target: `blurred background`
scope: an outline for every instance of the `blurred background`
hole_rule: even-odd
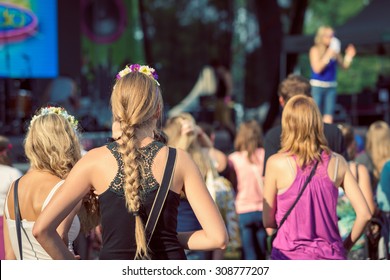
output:
[[[280,114],[277,92],[279,82],[292,72],[310,77],[308,52],[313,42],[315,32],[320,25],[329,25],[333,27],[344,48],[351,43],[355,45],[357,52],[353,65],[348,71],[338,71],[338,95],[335,122],[348,122],[359,128],[363,128],[378,119],[389,121],[390,61],[390,1],[380,0],[191,0],[0,0],[0,134],[11,137],[16,149],[14,162],[24,162],[24,155],[16,150],[21,146],[28,121],[39,107],[49,104],[62,104],[78,118],[84,131],[83,144],[86,150],[103,143],[110,134],[111,122],[109,98],[116,73],[129,63],[149,64],[157,70],[164,98],[166,114],[189,94],[198,80],[202,69],[213,60],[218,60],[229,68],[233,81],[232,104],[235,125],[245,119],[256,118],[261,123],[265,132],[273,125]]]

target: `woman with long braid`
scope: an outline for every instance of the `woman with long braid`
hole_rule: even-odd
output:
[[[100,259],[185,259],[184,249],[209,250],[225,247],[228,239],[225,226],[217,208],[208,191],[196,165],[186,152],[178,149],[172,180],[166,201],[148,247],[145,232],[145,225],[155,197],[160,186],[165,168],[167,164],[168,148],[163,142],[155,140],[161,138],[157,130],[157,124],[161,117],[163,102],[155,70],[147,66],[129,65],[117,75],[111,98],[112,114],[117,128],[115,141],[106,145],[89,151],[72,170],[62,188],[43,212],[35,225],[33,233],[53,259],[74,259],[73,255],[69,254],[55,230],[57,226],[73,207],[92,189],[98,198],[102,230],[102,248],[100,252]],[[176,233],[178,206],[182,189],[186,192],[189,201],[203,229],[192,232]]]

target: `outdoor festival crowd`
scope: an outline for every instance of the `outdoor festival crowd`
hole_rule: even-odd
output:
[[[6,137],[0,137],[1,159],[2,259],[224,259],[228,258],[243,259],[387,259],[389,252],[390,196],[390,129],[387,123],[379,120],[370,125],[364,138],[355,134],[352,125],[324,123],[322,115],[311,94],[311,85],[305,77],[291,74],[280,85],[278,94],[282,111],[281,124],[274,127],[263,137],[259,123],[255,120],[242,121],[235,134],[234,151],[226,153],[214,147],[215,133],[211,124],[197,123],[190,113],[182,113],[168,118],[161,127],[163,98],[154,68],[135,64],[128,66],[118,74],[112,91],[111,104],[113,117],[112,138],[103,146],[84,152],[80,143],[80,123],[62,107],[41,107],[30,121],[23,148],[31,166],[25,174],[12,167],[9,157],[13,145]]]
[[[390,213],[390,126],[384,120],[377,120],[370,125],[363,136],[349,123],[335,124],[333,118],[336,93],[336,67],[348,68],[356,52],[353,46],[347,46],[344,57],[340,53],[340,47],[330,27],[320,27],[314,44],[310,51],[311,79],[291,73],[279,85],[278,94],[282,119],[263,135],[259,120],[249,119],[235,125],[231,120],[231,82],[228,71],[219,64],[212,65],[215,76],[215,110],[217,123],[200,121],[189,112],[177,112],[164,118],[163,95],[156,70],[146,65],[130,64],[117,74],[111,93],[112,134],[104,145],[85,151],[82,145],[82,126],[67,107],[60,104],[40,107],[29,121],[23,144],[30,168],[23,173],[11,165],[12,142],[5,136],[0,136],[0,169],[1,259],[30,259],[171,260],[254,260],[258,259],[295,260],[389,259]],[[222,128],[227,132],[231,151],[224,151],[216,146],[217,130]]]

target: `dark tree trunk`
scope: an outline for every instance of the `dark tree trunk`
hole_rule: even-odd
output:
[[[258,18],[260,29],[260,33],[262,45],[261,50],[263,53],[264,62],[266,67],[266,76],[265,82],[268,83],[268,91],[266,94],[270,103],[270,108],[266,119],[263,125],[263,130],[266,131],[272,127],[279,111],[279,107],[277,95],[277,91],[279,83],[280,56],[282,48],[282,40],[283,36],[281,19],[280,14],[280,9],[277,0],[256,0],[254,3],[255,11]]]
[[[305,14],[308,4],[308,0],[296,0],[298,1],[293,1],[293,3],[291,9],[290,24],[291,22],[289,33],[289,35],[293,35],[302,34],[303,30]],[[286,69],[287,73],[283,73],[287,75],[293,72],[298,60],[298,54],[289,54],[287,57],[287,64]],[[285,77],[281,77],[282,79]]]

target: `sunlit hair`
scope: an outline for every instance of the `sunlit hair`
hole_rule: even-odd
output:
[[[355,159],[356,155],[356,145],[354,131],[353,127],[349,124],[345,123],[341,124],[339,124],[338,127],[342,133],[342,134],[344,138],[345,145],[347,148],[348,159],[349,158],[351,160]]]
[[[255,153],[256,149],[263,146],[262,141],[262,132],[261,128],[259,124],[256,120],[249,120],[251,121],[246,121],[240,124],[235,140],[234,145],[235,150],[240,151],[246,151],[248,154],[248,158],[251,163],[252,161],[252,155]]]
[[[195,131],[192,134],[191,132],[184,135],[181,134],[182,128],[182,121],[192,124],[195,129],[195,120],[191,114],[187,113],[182,113],[178,115],[173,117],[172,117],[167,120],[165,125],[164,130],[168,138],[168,145],[173,147],[182,149],[186,151],[190,154],[194,161],[197,165],[203,177],[206,178],[208,167],[208,161],[206,156],[197,138]]]
[[[140,189],[141,189],[140,181],[142,174],[140,153],[138,149],[140,146],[140,139],[136,138],[136,131],[155,126],[156,119],[161,119],[161,113],[163,110],[163,103],[160,89],[153,78],[140,72],[131,72],[116,80],[111,97],[111,104],[114,120],[119,122],[122,132],[120,150],[124,164],[124,173],[125,177],[124,190],[127,208],[131,212],[135,215],[135,234],[137,247],[136,252],[136,257],[146,258],[150,258],[146,241],[144,225],[138,212],[141,207]]]
[[[283,98],[284,102],[286,103],[290,98],[299,94],[303,94],[307,96],[311,97],[311,86],[309,82],[309,80],[302,76],[294,74],[291,74],[279,84],[278,95]]]
[[[386,161],[390,160],[390,130],[389,126],[386,122],[382,121],[376,121],[369,126],[366,136],[366,151],[372,159],[374,166],[374,174],[376,178],[379,178],[384,164]]]
[[[334,32],[333,31],[332,27],[328,26],[322,26],[318,28],[315,36],[314,41],[316,45],[322,45],[323,43],[323,38],[326,33],[326,32],[330,31]]]
[[[81,151],[79,139],[77,133],[70,122],[61,115],[50,113],[51,114],[42,115],[37,118],[31,123],[24,142],[25,153],[29,161],[32,168],[39,170],[49,171],[50,173],[59,177],[65,179],[74,165],[81,157]],[[40,111],[36,114],[39,115]]]
[[[283,109],[282,118],[281,152],[286,152],[289,154],[297,156],[300,166],[303,167],[315,160],[320,160],[322,150],[330,153],[324,133],[323,128],[323,123],[321,114],[315,102],[312,98],[302,95],[298,95],[289,100]]]

